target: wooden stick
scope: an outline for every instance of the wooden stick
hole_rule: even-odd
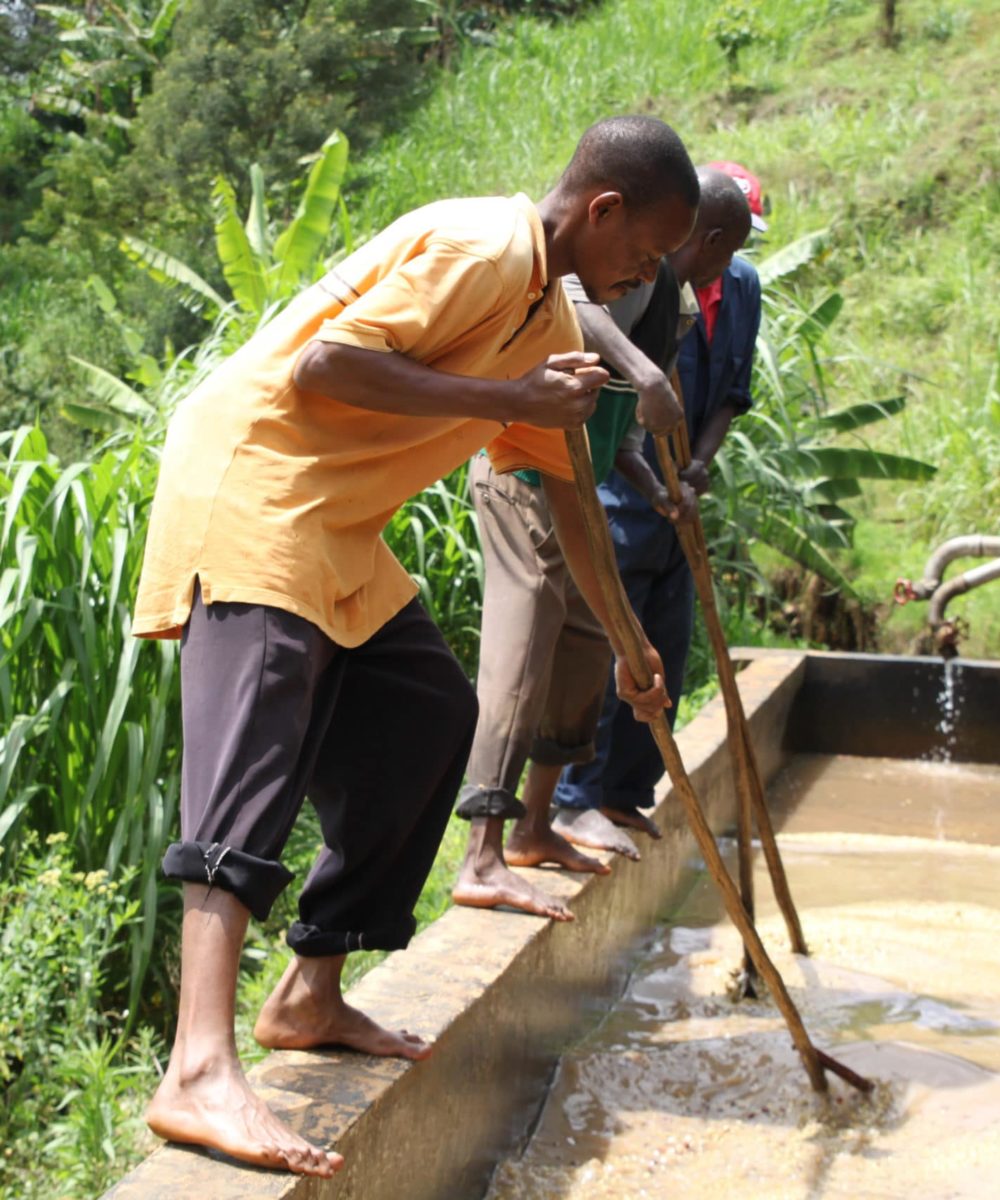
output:
[[[785,921],[792,950],[807,956],[808,948],[790,890],[765,799],[762,779],[717,606],[706,541],[699,514],[689,527],[677,526],[678,536],[691,568],[717,665],[727,716],[727,733],[739,803],[738,836],[741,892],[745,900],[750,895],[749,916],[753,920],[752,884],[745,886],[745,876],[752,872],[752,833],[751,814],[755,818],[776,899]],[[681,496],[677,468],[683,469],[692,461],[686,423],[683,419],[672,436],[677,466],[669,453],[666,437],[654,436],[657,455],[671,501],[679,504]],[[675,369],[670,381],[683,407],[683,396],[679,376]],[[745,972],[750,955],[745,954]]]
[[[727,735],[738,798],[738,852],[741,895],[750,920],[754,919],[752,880],[752,833],[755,818],[777,901],[785,921],[793,952],[807,954],[808,950],[787,881],[766,803],[760,773],[716,601],[704,532],[699,515],[688,525],[678,524],[677,534],[691,568],[717,665],[727,718]],[[671,501],[680,504],[681,492],[677,470],[663,436],[654,436],[657,455]]]
[[[690,782],[665,717],[661,715],[649,726],[711,876],[721,891],[728,914],[742,936],[755,965],[785,1019],[814,1091],[827,1092],[825,1069],[834,1069],[821,1062],[777,969],[773,965],[753,925],[746,915],[737,889],[730,878]],[[623,590],[604,513],[598,498],[585,434],[580,430],[567,430],[565,435],[584,518],[589,548],[616,636],[623,645],[633,678],[640,688],[649,688],[653,682],[644,656],[642,634]],[[874,1085],[857,1075],[852,1085],[869,1092]],[[849,1068],[837,1072],[847,1079]]]
[[[727,738],[737,797],[737,843],[738,873],[741,901],[750,923],[754,922],[753,854],[752,850],[753,830],[752,789],[741,725],[738,692],[735,701],[720,669],[720,679],[727,717]],[[721,638],[722,656],[728,662],[728,654],[716,607],[707,555],[698,536],[698,531],[693,523],[677,524],[675,530],[690,567],[717,662],[721,662],[719,643]],[[664,436],[655,435],[654,442],[662,473],[671,501],[679,505],[682,497],[678,475]],[[754,980],[756,971],[748,948],[744,945],[743,970],[738,994],[748,997],[755,996]]]

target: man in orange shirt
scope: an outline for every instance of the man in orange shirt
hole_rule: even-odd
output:
[[[305,795],[318,808],[325,846],[304,887],[288,941],[296,955],[260,1015],[254,1034],[264,1046],[298,1048],[338,1042],[371,1053],[423,1058],[430,1049],[418,1038],[385,1030],[343,1002],[339,982],[347,952],[405,947],[415,928],[412,913],[461,781],[474,725],[475,693],[414,596],[416,588],[379,536],[400,503],[486,444],[496,470],[539,469],[567,561],[598,618],[606,616],[587,549],[561,430],[582,425],[607,374],[583,350],[578,325],[557,277],[574,271],[595,302],[615,298],[654,274],[660,259],[685,241],[694,221],[699,184],[683,145],[670,128],[648,117],[603,121],[586,133],[562,179],[536,208],[525,196],[439,202],[403,217],[309,289],[212,374],[180,407],[168,431],[137,603],[134,631],[146,637],[180,637],[184,736],[181,841],[167,848],[164,873],[185,883],[180,1011],[171,1062],[146,1117],[161,1137],[213,1147],[247,1161],[326,1177],[342,1160],[293,1133],[251,1092],[236,1054],[233,1029],[237,967],[249,916],[264,917],[290,877],[279,855]],[[665,704],[659,656],[646,648],[657,685],[640,694],[615,643],[620,692],[647,721]]]

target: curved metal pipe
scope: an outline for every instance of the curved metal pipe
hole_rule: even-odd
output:
[[[934,628],[943,623],[945,608],[951,599],[989,581],[1000,578],[1000,556],[987,563],[966,572],[938,586],[931,595],[928,616],[930,625]],[[1000,538],[980,540],[995,542],[1000,552]]]
[[[961,557],[977,557],[1000,556],[1000,536],[966,535],[952,538],[946,541],[933,552],[925,567],[923,578],[912,585],[912,598],[921,599],[931,598],[942,587],[942,578],[945,568],[955,559]],[[960,588],[954,595],[969,589]]]

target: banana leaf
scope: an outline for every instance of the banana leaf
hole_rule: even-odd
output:
[[[837,292],[832,292],[811,311],[798,327],[795,334],[810,338],[814,338],[830,327],[843,307],[843,296]]]
[[[119,414],[138,419],[154,416],[156,409],[137,392],[122,381],[102,368],[86,360],[70,355],[70,360],[82,368],[89,376],[89,391],[103,406]]]
[[[211,195],[215,219],[215,233],[217,250],[225,278],[239,307],[246,312],[259,315],[267,304],[267,285],[262,264],[238,215],[235,192],[231,184],[221,176],[216,179]]]
[[[206,281],[192,269],[176,258],[132,235],[126,235],[119,244],[122,251],[135,263],[144,269],[155,281],[182,289],[183,302],[191,311],[200,312],[205,308],[205,300],[209,302],[213,310],[221,311],[227,307],[227,301]]]
[[[755,533],[763,541],[787,557],[819,575],[833,586],[837,587],[843,594],[853,599],[858,597],[853,585],[826,554],[812,541],[807,533],[779,514],[772,512],[766,514],[759,512],[759,521],[755,522]]]
[[[348,156],[348,140],[336,130],[324,143],[319,157],[310,171],[306,189],[294,219],[276,241],[274,249],[275,260],[280,263],[278,289],[281,295],[290,294],[304,279],[309,278],[328,238],[340,196],[340,187],[346,168]]]
[[[931,479],[936,472],[936,467],[921,460],[895,454],[859,447],[817,447],[803,448],[793,453],[802,468],[821,473],[834,479],[852,478],[857,479],[863,478],[923,481]]]
[[[812,259],[824,246],[828,232],[825,228],[803,236],[784,247],[757,264],[758,273],[762,287],[766,287],[781,278],[787,276]]]
[[[270,267],[269,240],[268,236],[265,189],[263,173],[258,163],[253,163],[250,168],[251,194],[251,203],[245,227],[246,236],[257,258],[264,267]]]
[[[847,432],[889,417],[898,413],[906,407],[906,398],[904,394],[883,400],[856,404],[823,415],[817,419],[817,424],[827,431],[834,433]]]

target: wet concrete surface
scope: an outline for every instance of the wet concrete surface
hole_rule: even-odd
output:
[[[832,1079],[829,1100],[813,1095],[778,1012],[766,999],[733,1005],[726,992],[741,949],[709,880],[702,875],[638,960],[625,995],[596,1030],[564,1057],[533,1138],[523,1153],[500,1164],[488,1200],[740,1196],[742,1200],[996,1199],[1000,1185],[1000,768],[797,754],[778,777],[770,793],[785,864],[812,956],[791,956],[764,874],[758,869],[758,927],[816,1043],[878,1083],[870,1100]]]
[[[656,793],[663,840],[644,843],[641,863],[615,862],[607,878],[546,870],[525,872],[536,884],[570,903],[577,919],[567,925],[511,912],[454,908],[368,974],[348,994],[349,1001],[387,1026],[408,1028],[435,1043],[429,1059],[414,1064],[337,1051],[275,1051],[251,1072],[251,1082],[278,1114],[304,1136],[343,1153],[347,1165],[332,1181],[296,1178],[280,1172],[259,1170],[186,1147],[162,1146],[107,1193],[107,1200],[164,1200],[204,1194],[219,1200],[466,1200],[481,1197],[496,1161],[525,1136],[560,1052],[604,1013],[620,989],[632,945],[690,884],[693,842],[666,780]],[[791,653],[754,664],[741,673],[739,683],[763,771],[767,777],[784,761],[782,736],[805,671],[804,655]],[[722,700],[711,703],[678,737],[679,748],[713,830],[732,826],[734,809]]]

